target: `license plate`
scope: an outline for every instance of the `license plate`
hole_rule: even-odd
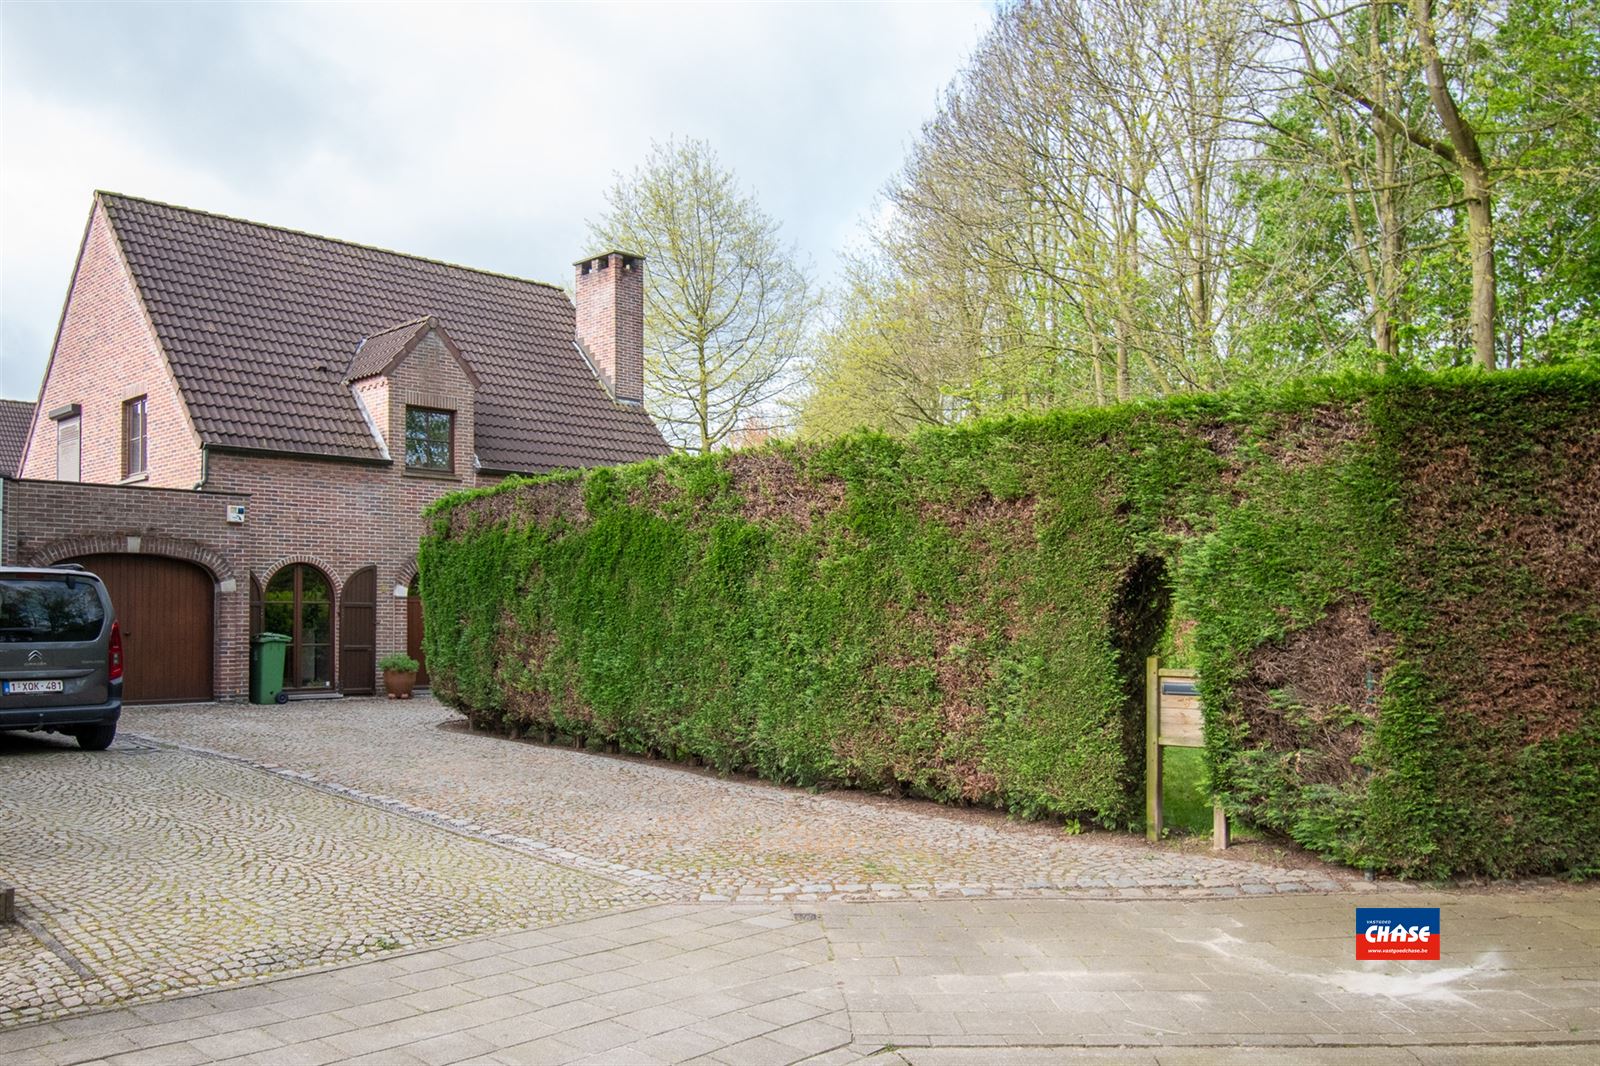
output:
[[[10,681],[4,682],[4,690],[6,694],[21,694],[63,692],[64,682],[60,680],[38,680],[36,681]]]

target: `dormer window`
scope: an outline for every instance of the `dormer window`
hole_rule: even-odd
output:
[[[454,411],[408,406],[406,410],[405,439],[406,467],[412,470],[450,473],[454,471],[453,453],[454,437]]]

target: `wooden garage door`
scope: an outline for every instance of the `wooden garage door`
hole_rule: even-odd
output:
[[[169,702],[213,699],[214,600],[212,579],[206,571],[192,564],[167,557],[128,554],[88,556],[73,560],[99,575],[107,585],[122,634],[125,661],[124,701],[130,703]]]

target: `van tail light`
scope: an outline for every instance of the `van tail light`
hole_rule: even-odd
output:
[[[123,675],[123,646],[119,621],[113,620],[109,644],[108,671],[108,679],[112,681],[120,680]]]

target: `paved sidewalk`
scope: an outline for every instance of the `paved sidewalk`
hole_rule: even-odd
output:
[[[1108,903],[1084,901],[989,901],[909,907],[828,908],[825,918],[857,1044],[911,1046],[941,1044],[1115,1046],[1210,1044],[1314,1046],[1600,1041],[1600,890],[1432,894],[1367,897],[1332,895],[1240,901]],[[1359,963],[1354,960],[1354,906],[1439,906],[1445,957],[1439,962]]]
[[[0,1059],[18,1063],[145,1062],[181,1066],[208,1061],[294,1063],[352,1062],[405,1066],[462,1061],[545,1063],[677,1062],[717,1053],[723,1062],[794,1062],[850,1044],[843,999],[827,975],[828,950],[822,928],[779,909],[670,904],[549,929],[498,936],[323,973],[0,1033]]]
[[[19,1063],[387,1063],[856,1063],[927,1066],[1084,1061],[1194,1066],[1199,1063],[1587,1063],[1600,1056],[1600,894],[1590,888],[1407,897],[1406,903],[1441,906],[1447,958],[1438,964],[1355,963],[1351,958],[1354,896],[1174,903],[1053,900],[824,904],[814,910],[717,904],[666,904],[300,976],[0,1033],[0,1060]]]
[[[1269,896],[1371,886],[1330,868],[1304,871],[1146,846],[1121,836],[1069,837],[1046,825],[1013,823],[988,812],[947,812],[928,804],[839,793],[823,795],[691,772],[679,767],[525,744],[440,727],[460,721],[434,701],[349,700],[261,707],[203,705],[128,709],[118,741],[108,753],[85,753],[61,737],[0,736],[8,788],[0,793],[0,879],[17,884],[25,928],[0,933],[0,1027],[313,966],[668,899],[806,905],[827,899]]]
[[[1029,1049],[961,1048],[897,1049],[870,1058],[870,1066],[1055,1066],[1063,1062],[1117,1066],[1318,1066],[1593,1066],[1596,1056],[1591,1046],[1449,1046],[1439,1047],[1368,1048],[1332,1047],[1313,1049],[1191,1047],[1091,1049],[1033,1048]]]

